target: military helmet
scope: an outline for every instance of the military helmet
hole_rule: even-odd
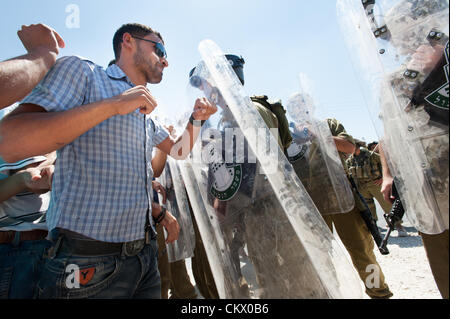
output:
[[[229,62],[236,74],[242,84],[243,86],[244,84],[244,78],[243,67],[245,63],[245,62],[243,58],[236,55],[227,54],[225,56]],[[194,67],[189,73],[190,82],[192,86],[197,87],[198,87],[202,84],[201,79],[197,76],[193,76],[194,73],[196,69],[196,67]]]

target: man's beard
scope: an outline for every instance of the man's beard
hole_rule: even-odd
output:
[[[146,59],[144,54],[142,53],[143,51],[139,46],[138,49],[134,55],[133,59],[136,67],[145,77],[147,83],[153,83],[153,84],[161,82],[163,74],[162,71],[160,71],[158,67],[160,63],[159,62],[153,65]]]

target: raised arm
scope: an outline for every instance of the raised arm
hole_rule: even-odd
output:
[[[18,35],[28,53],[24,55],[5,61],[0,62],[0,109],[10,105],[24,98],[39,83],[55,62],[60,48],[64,48],[65,44],[63,40],[55,30],[43,24],[24,26],[18,31]]]
[[[128,114],[139,108],[141,113],[148,114],[157,106],[156,102],[145,86],[136,86],[117,96],[94,103],[79,106],[65,111],[55,112],[46,112],[44,108],[31,104],[23,104],[4,118],[0,123],[0,156],[10,163],[21,159],[57,150],[70,143],[89,130],[112,116]]]
[[[355,150],[355,145],[352,144],[352,143],[345,139],[341,137],[335,136],[333,136],[333,139],[336,145],[338,151],[344,153],[349,154],[353,154]]]
[[[217,107],[206,98],[201,98],[196,100],[193,113],[183,133],[175,140],[169,137],[156,146],[161,150],[175,159],[180,160],[187,158],[192,149],[201,129],[201,121],[209,120],[209,117],[217,111]]]

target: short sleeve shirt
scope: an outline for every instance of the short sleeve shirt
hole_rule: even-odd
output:
[[[126,242],[143,238],[147,209],[151,212],[153,172],[151,166],[152,149],[168,137],[168,133],[160,124],[136,110],[130,114],[114,116],[102,122],[59,150],[53,180],[51,201],[47,214],[47,223],[50,230],[57,227],[67,229],[97,240],[111,242]],[[48,112],[56,112],[65,111],[113,97],[120,94],[134,86],[122,70],[116,64],[109,66],[106,70],[90,61],[76,56],[60,58],[42,81],[22,102],[41,106]]]
[[[337,120],[333,118],[329,119],[327,119],[327,120],[332,136],[338,137],[342,138],[351,143],[354,145],[356,145],[354,140],[352,136],[346,132],[346,131],[343,125]],[[343,166],[346,171],[348,170],[346,162],[346,157],[344,153],[340,152],[339,153],[342,163]]]

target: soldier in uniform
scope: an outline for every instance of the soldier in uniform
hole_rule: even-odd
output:
[[[219,161],[214,161],[209,165],[208,176],[209,201],[214,208],[220,222],[220,226],[229,247],[235,271],[239,276],[237,285],[241,292],[241,297],[278,298],[326,298],[326,293],[311,267],[306,252],[286,217],[282,217],[284,211],[271,189],[271,185],[264,174],[259,173],[259,163],[249,163],[248,158],[251,155],[247,154],[244,163],[225,164]],[[268,127],[278,129],[278,143],[280,148],[285,151],[289,146],[292,140],[289,130],[289,126],[281,103],[269,103],[267,96],[254,96],[250,99]],[[248,285],[243,276],[239,258],[239,252],[246,244],[247,252],[255,271],[257,284],[260,289],[257,293],[248,291]],[[240,81],[244,84],[243,70],[244,60],[234,55],[226,55]],[[236,127],[233,117],[225,111],[220,124],[226,127]],[[191,84],[196,87],[195,80],[195,68],[190,72]],[[225,152],[231,148],[221,147]],[[223,154],[217,154],[221,160]],[[231,174],[232,178],[228,178],[226,174]]]
[[[353,264],[366,287],[366,293],[372,298],[391,298],[393,294],[385,282],[385,278],[380,266],[377,261],[374,252],[374,242],[370,233],[364,221],[360,215],[359,211],[364,209],[358,197],[355,195],[355,207],[349,212],[341,214],[326,214],[327,212],[320,211],[331,232],[333,229],[333,224],[339,236],[351,257]],[[352,136],[348,134],[342,124],[335,119],[327,119],[328,124],[345,170],[348,171],[345,162],[346,157],[354,152],[355,146],[355,142]],[[373,273],[367,270],[370,265],[374,265],[379,273],[378,281],[374,283],[367,279]],[[323,193],[310,192],[311,197],[318,207],[322,207]],[[303,182],[304,178],[301,177],[302,168],[300,162],[292,162],[294,169]],[[310,162],[314,162],[314,158],[310,158]]]
[[[371,88],[377,87],[376,92],[364,92],[371,97],[375,94],[379,101],[374,105],[373,115],[382,118],[384,131],[380,153],[383,167],[383,177],[382,192],[386,200],[392,200],[393,175],[396,179],[395,185],[405,207],[407,215],[421,235],[433,275],[443,298],[449,298],[449,200],[449,137],[448,133],[449,107],[449,48],[448,37],[449,3],[445,0],[400,0],[385,2],[363,0],[363,7],[354,7],[355,3],[347,0],[339,0],[344,23],[347,16],[354,19],[342,30],[350,36],[348,42],[364,70],[361,74],[367,77]],[[355,37],[362,40],[354,46]],[[374,65],[374,60],[383,62],[379,65]]]
[[[346,161],[350,174],[355,178],[358,188],[358,189],[365,199],[376,222],[378,219],[374,200],[375,198],[386,214],[391,210],[392,203],[385,200],[381,191],[381,185],[383,181],[382,168],[379,154],[370,151],[365,147],[365,143],[355,139],[356,144],[355,151]],[[408,234],[402,225],[401,220],[396,224],[396,228],[399,237],[406,237]]]

